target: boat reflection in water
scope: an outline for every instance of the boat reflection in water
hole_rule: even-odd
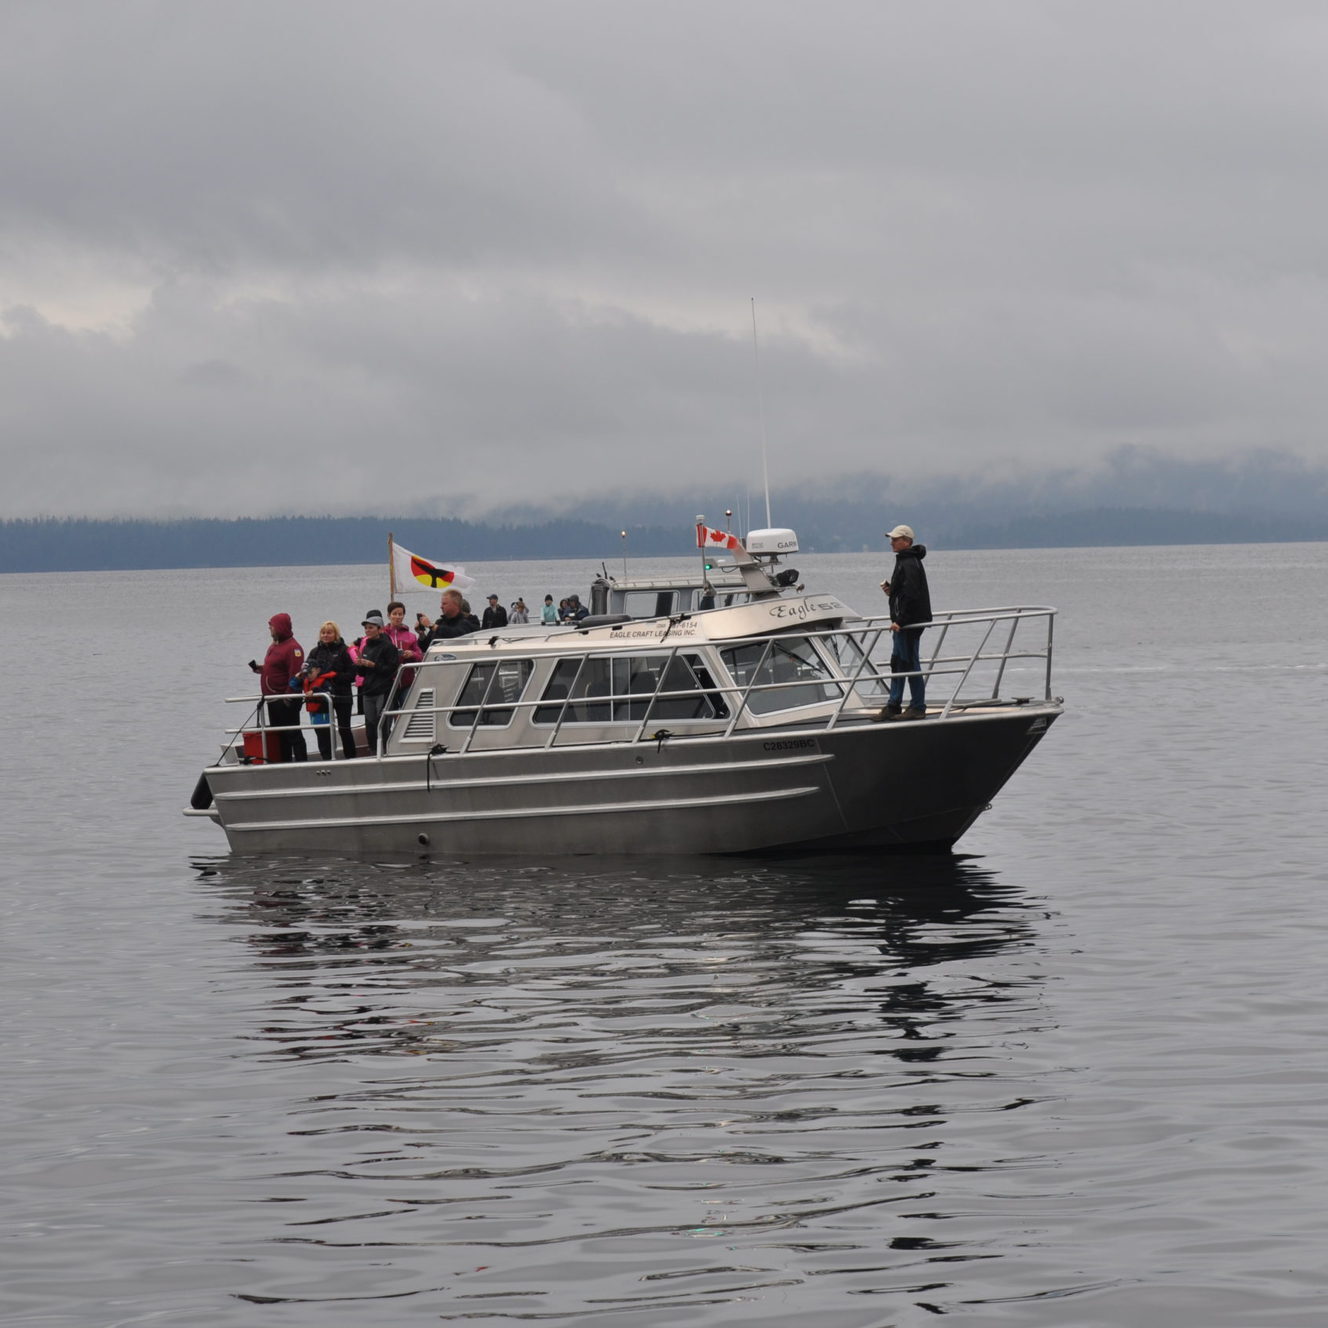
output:
[[[762,1286],[830,1294],[825,1275],[897,1286],[901,1270],[934,1301],[964,1258],[993,1258],[988,1230],[973,1247],[941,1219],[968,1209],[981,1173],[1012,1165],[1008,1141],[985,1157],[974,1131],[1033,1096],[1006,1048],[1027,1043],[1045,1022],[1034,955],[1042,915],[980,863],[944,855],[895,857],[886,885],[876,858],[848,855],[779,862],[745,859],[598,860],[548,865],[512,860],[446,866],[226,858],[203,865],[220,924],[242,936],[252,957],[237,973],[250,1005],[267,1009],[236,1047],[250,1083],[272,1081],[272,1124],[286,1140],[268,1144],[271,1240],[307,1243],[326,1299],[418,1294],[443,1317],[477,1311],[496,1294],[507,1312],[589,1314],[607,1298],[627,1307],[686,1310],[760,1298]],[[422,1247],[471,1274],[442,1280],[419,1265]],[[249,1287],[255,1299],[281,1301],[280,1284]]]

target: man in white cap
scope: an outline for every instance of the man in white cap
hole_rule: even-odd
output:
[[[926,546],[915,543],[914,530],[901,523],[886,533],[895,554],[895,565],[891,578],[880,585],[889,600],[892,638],[891,679],[888,702],[882,713],[882,718],[909,720],[926,718],[925,679],[921,673],[920,647],[923,625],[929,623],[932,615],[927,578],[922,562],[926,555]],[[906,674],[910,693],[910,705],[906,711],[901,707]]]

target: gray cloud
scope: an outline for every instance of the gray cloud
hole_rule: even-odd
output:
[[[1044,464],[1093,466],[1124,444],[1201,457],[1271,446],[1320,462],[1328,458],[1318,352],[1328,328],[1324,61],[1328,20],[1315,3],[1038,4],[748,3],[356,3],[9,4],[0,18],[0,110],[13,131],[0,142],[0,515],[483,510],[639,485],[683,491],[756,474],[760,447],[748,297],[757,296],[771,471],[783,483],[872,469],[911,477]]]

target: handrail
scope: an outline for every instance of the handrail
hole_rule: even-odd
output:
[[[744,720],[765,726],[792,723],[832,730],[848,716],[879,709],[862,687],[885,689],[893,678],[956,679],[936,717],[947,720],[956,710],[998,702],[1010,661],[1037,660],[1043,664],[1043,697],[1051,700],[1052,627],[1056,610],[1048,606],[1012,606],[995,609],[943,611],[921,626],[937,630],[933,651],[920,669],[895,675],[878,652],[891,624],[887,614],[855,619],[833,628],[790,623],[785,630],[739,638],[675,640],[598,641],[558,653],[558,660],[577,660],[566,697],[533,696],[509,701],[495,694],[500,670],[493,668],[479,699],[425,707],[397,706],[383,711],[384,724],[396,725],[405,717],[433,715],[435,737],[439,732],[439,717],[464,712],[473,717],[469,723],[452,726],[460,739],[459,753],[472,751],[481,733],[498,734],[499,726],[482,724],[485,711],[510,711],[509,730],[518,714],[557,707],[557,716],[537,745],[547,750],[556,747],[570,724],[623,724],[624,731],[593,740],[617,744],[654,740],[662,730],[660,702],[710,697],[713,713],[672,722],[713,724],[708,730],[686,729],[686,735],[732,735]],[[590,660],[641,657],[659,661],[654,690],[589,696],[576,693]],[[846,652],[823,646],[815,651],[816,675],[760,682],[780,641],[794,639],[828,643],[838,638],[851,643],[856,662]],[[662,687],[676,660],[705,653],[706,682],[687,689]],[[756,711],[753,697],[810,687],[824,689],[821,700],[779,710]],[[467,654],[459,658],[414,661],[401,665],[389,699],[400,696],[400,673],[407,667],[428,680],[427,670],[496,656]],[[722,652],[759,644],[762,648],[754,663],[746,663],[747,682],[739,682],[722,662]],[[986,626],[973,650],[946,655],[940,653],[952,631]],[[255,703],[258,727],[272,733],[302,729],[302,724],[279,726],[268,723],[264,702],[275,697],[226,697],[230,703]],[[1039,648],[1015,650],[1016,633],[1023,624],[1045,623],[1045,643]],[[961,695],[981,665],[995,665],[991,693],[975,698]],[[612,716],[619,705],[644,706],[639,720],[620,720]],[[605,719],[575,719],[575,707],[607,707]],[[1002,648],[989,649],[1000,624],[1006,624]],[[331,692],[316,693],[327,702],[329,719],[335,714]],[[537,669],[531,675],[547,687],[550,677]],[[531,746],[529,727],[524,728],[522,746]],[[338,747],[334,736],[331,746],[334,761]],[[529,645],[529,636],[511,645]],[[787,719],[795,708],[805,713]],[[302,692],[288,698],[306,700]],[[235,736],[246,729],[225,730]]]
[[[976,648],[968,654],[933,658],[921,670],[892,676],[879,671],[885,664],[872,656],[885,632],[888,615],[855,621],[851,627],[796,629],[787,634],[701,641],[637,642],[567,653],[560,658],[577,658],[577,668],[566,697],[490,700],[497,673],[491,674],[484,696],[479,702],[397,710],[389,713],[446,715],[461,709],[476,716],[466,729],[461,751],[468,751],[481,730],[480,715],[485,707],[513,711],[558,708],[559,714],[542,746],[555,747],[566,723],[621,722],[616,720],[575,721],[568,718],[573,706],[613,707],[616,703],[646,704],[646,711],[632,736],[605,740],[635,742],[651,736],[645,730],[659,723],[654,704],[662,700],[694,698],[701,695],[720,696],[733,700],[723,731],[727,737],[750,710],[751,695],[815,685],[839,689],[838,704],[823,726],[835,727],[857,695],[864,679],[884,688],[889,676],[959,677],[959,682],[940,713],[943,718],[976,702],[960,700],[959,692],[979,663],[1001,661],[990,699],[997,700],[1006,665],[1010,660],[1033,659],[1048,661],[1047,649],[1016,651],[1011,647],[1020,622],[1043,618],[1049,625],[1056,611],[1048,606],[1020,606],[986,611],[954,611],[936,616],[927,626],[966,626],[986,622],[990,625]],[[756,682],[774,646],[788,635],[814,640],[840,636],[858,639],[859,659],[853,672],[775,682]],[[662,691],[662,681],[673,661],[681,655],[759,643],[764,647],[747,684],[714,680],[706,687]],[[655,690],[577,696],[576,689],[588,661],[593,658],[628,658],[645,654],[661,656]],[[1009,621],[1005,650],[990,653],[986,649],[996,623]],[[1049,667],[1043,693],[1050,699]],[[425,667],[457,662],[438,659]]]
[[[236,747],[235,739],[256,726],[260,732],[276,733],[313,731],[316,726],[302,722],[307,712],[304,704],[310,697],[324,700],[331,735],[330,760],[351,759],[336,755],[337,749],[334,698],[330,691],[305,692],[301,691],[288,694],[262,694],[257,697],[248,696],[223,698],[226,704],[254,704],[254,708],[240,727],[223,729],[223,733],[232,737],[223,750],[223,755]],[[298,701],[300,705],[299,718],[294,725],[276,725],[269,722],[265,702],[274,701]]]

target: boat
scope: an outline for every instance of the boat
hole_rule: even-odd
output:
[[[591,586],[590,616],[575,624],[513,626],[433,643],[389,702],[392,730],[373,753],[294,764],[264,759],[276,737],[256,696],[228,698],[254,712],[226,734],[219,758],[202,772],[187,814],[215,821],[234,852],[385,856],[742,854],[805,849],[949,849],[967,831],[1063,712],[1051,689],[1054,608],[1032,605],[937,613],[924,636],[927,715],[903,723],[884,713],[890,677],[889,617],[860,615],[831,592],[807,589],[783,559],[799,547],[793,530],[752,531],[728,561],[689,578],[660,581],[601,575]]]

